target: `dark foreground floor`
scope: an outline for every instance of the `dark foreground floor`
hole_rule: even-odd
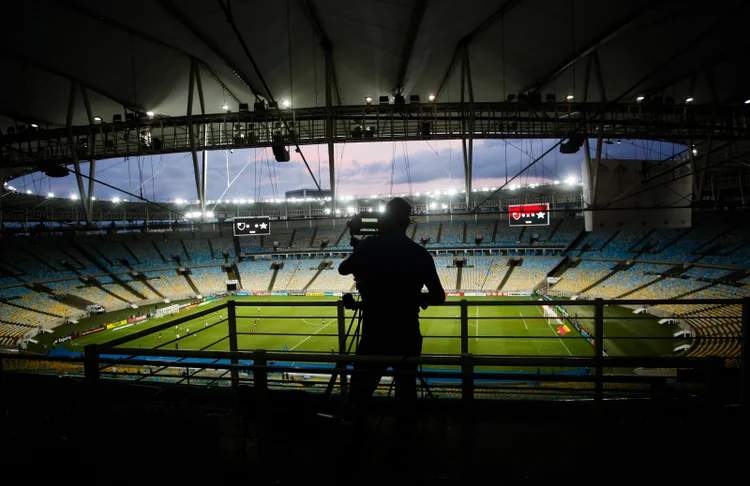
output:
[[[110,383],[93,390],[79,380],[6,375],[0,390],[4,412],[0,453],[1,472],[9,478],[48,479],[81,483],[181,480],[196,482],[235,479],[238,484],[380,484],[491,484],[552,481],[616,484],[667,481],[671,483],[704,480],[721,482],[737,478],[746,439],[737,409],[669,403],[610,402],[596,413],[589,403],[561,402],[552,403],[512,402],[483,403],[472,411],[474,434],[464,435],[466,423],[459,403],[428,403],[416,433],[412,438],[389,417],[373,416],[365,440],[356,440],[350,430],[316,414],[331,411],[331,405],[305,393],[287,392],[274,395],[266,424],[272,443],[269,448],[259,448],[249,389],[236,398],[226,390],[152,388]]]

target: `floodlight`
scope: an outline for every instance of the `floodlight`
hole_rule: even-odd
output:
[[[283,107],[287,108],[290,107],[290,102],[287,100],[283,100],[282,103]]]
[[[685,101],[685,103],[690,103],[694,101],[694,98],[690,97],[688,97]]]
[[[227,111],[229,110],[229,106],[226,104],[222,104],[221,107],[222,110]]]
[[[570,94],[572,95],[567,95],[566,99],[569,101],[574,99],[574,95]]]
[[[371,96],[367,96],[365,99],[366,104],[370,105],[372,101],[372,97]]]
[[[147,110],[146,115],[150,118],[154,117],[154,112],[152,111],[148,111]]]
[[[102,123],[100,122],[102,122],[102,118],[98,116],[96,116],[92,119],[96,122]]]
[[[71,194],[70,197],[71,200],[77,200],[78,198],[79,197],[75,194]]]
[[[54,197],[54,193],[50,192],[49,192],[47,196],[48,198],[52,198]]]
[[[433,94],[429,94],[428,96],[428,100],[431,102],[435,100],[436,98],[437,97]]]
[[[575,184],[576,181],[574,177],[572,176],[570,176],[565,180],[566,184],[571,185]]]
[[[750,104],[750,99],[746,100],[745,100],[744,104]]]
[[[639,96],[635,99],[639,102],[643,101],[646,98],[643,96]]]

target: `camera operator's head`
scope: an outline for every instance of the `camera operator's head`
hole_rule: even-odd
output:
[[[404,233],[411,222],[410,216],[411,214],[411,206],[405,199],[397,197],[388,202],[385,207],[384,222],[384,230],[391,232],[397,232]]]

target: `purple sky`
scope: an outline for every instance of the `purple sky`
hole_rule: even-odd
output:
[[[459,140],[445,141],[352,143],[336,145],[336,160],[338,193],[344,195],[394,194],[463,188],[463,168],[461,144]],[[282,198],[285,191],[316,187],[300,158],[292,149],[292,160],[287,163],[275,163],[271,149],[250,149],[209,152],[209,174],[207,200]],[[125,159],[111,159],[98,162],[96,178],[151,200],[196,199],[195,181],[190,153]],[[499,186],[548,149],[559,140],[498,140],[475,141],[473,181],[476,188]],[[565,156],[556,149],[513,182],[518,185],[565,179],[570,176],[580,178],[580,164],[584,156],[583,152]],[[619,159],[662,160],[684,149],[680,146],[660,142],[623,140],[621,144],[604,144],[603,157]],[[37,175],[17,179],[11,184],[18,189],[46,195],[50,191],[63,198],[78,193],[74,176],[52,179]],[[303,152],[316,178],[324,189],[329,189],[327,146],[302,146]],[[94,192],[97,199],[128,196],[98,184]],[[84,173],[88,175],[88,166],[84,164]],[[592,153],[597,142],[592,140]]]

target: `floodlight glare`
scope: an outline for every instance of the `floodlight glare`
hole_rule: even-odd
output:
[[[565,180],[566,184],[571,185],[575,184],[576,181],[574,177],[572,175]]]
[[[222,106],[221,104],[221,109],[225,111],[228,111],[229,110],[229,106],[227,104],[223,104]]]
[[[745,99],[744,104],[750,104],[750,99],[746,100]]]
[[[47,196],[48,198],[52,198],[54,197],[54,193],[50,192],[49,192]]]
[[[290,106],[290,102],[288,100],[284,100],[283,99],[282,104],[285,108],[288,108]]]
[[[366,104],[370,105],[372,101],[372,97],[371,96],[367,96],[365,99]]]
[[[430,101],[434,101],[436,97],[434,94],[429,94],[428,96],[428,100]]]
[[[96,116],[93,118],[95,122],[102,122],[102,118],[98,116]]]
[[[154,112],[152,111],[148,111],[147,110],[146,115],[151,118],[154,117]]]
[[[644,100],[646,98],[643,96],[638,96],[637,99],[638,102],[640,102]]]
[[[694,101],[694,98],[690,97],[688,97],[685,101],[685,103],[690,103]]]
[[[569,100],[569,101],[574,99],[574,95],[570,94],[572,95],[567,95],[566,99]]]

